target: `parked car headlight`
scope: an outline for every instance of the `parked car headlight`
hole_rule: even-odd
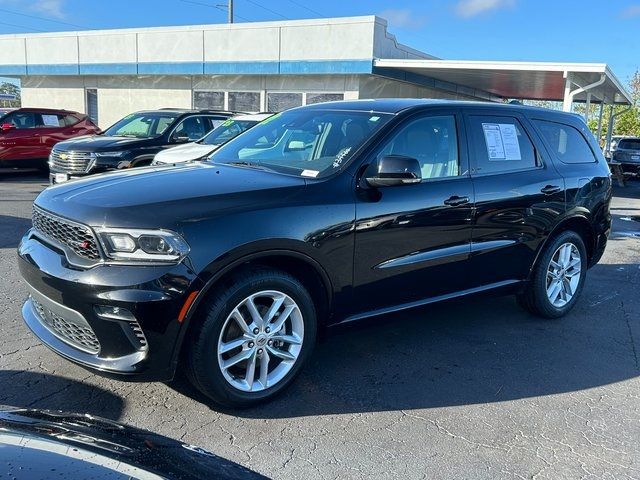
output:
[[[118,158],[123,156],[130,152],[127,151],[108,151],[104,152],[95,152],[95,156],[99,158],[105,157],[114,158]]]
[[[97,231],[100,242],[107,256],[114,260],[124,261],[145,262],[177,263],[187,255],[190,249],[187,243],[179,234],[166,230],[118,229],[102,228]]]

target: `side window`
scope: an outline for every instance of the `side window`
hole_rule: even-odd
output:
[[[19,112],[7,115],[3,120],[4,122],[13,124],[17,129],[27,129],[34,128],[38,126],[36,122],[36,115],[32,112]]]
[[[201,138],[209,131],[205,125],[205,118],[198,116],[192,116],[184,119],[176,128],[173,134],[173,138],[186,137],[192,142]]]
[[[535,125],[539,128],[544,138],[551,148],[552,151],[560,161],[567,164],[586,163],[594,163],[597,161],[594,154],[583,135],[578,130],[571,126],[548,121],[538,120],[534,120]]]
[[[386,155],[403,155],[417,159],[420,164],[423,179],[454,177],[460,175],[457,133],[455,119],[453,115],[424,117],[413,120],[399,130],[384,146],[378,155],[378,159]]]
[[[518,119],[511,117],[485,116],[470,116],[470,129],[472,141],[472,149],[476,163],[475,168],[477,174],[489,174],[537,168],[540,164],[537,153],[529,137]]]
[[[64,126],[64,116],[55,114],[44,114],[44,113],[40,115],[42,121],[39,123],[36,116],[36,122],[38,127],[49,128],[58,128]]]

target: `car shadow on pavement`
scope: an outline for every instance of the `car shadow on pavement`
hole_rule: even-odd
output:
[[[563,319],[547,320],[535,317],[518,308],[513,297],[480,298],[459,300],[372,319],[347,327],[334,328],[318,346],[310,364],[286,392],[270,403],[248,410],[234,410],[233,415],[251,418],[282,418],[336,414],[422,409],[497,402],[570,392],[601,386],[639,376],[640,372],[634,341],[640,342],[640,325],[634,312],[640,311],[640,297],[631,293],[640,278],[638,265],[599,265],[590,271],[582,298],[571,313]],[[181,381],[176,390],[204,404],[207,400]],[[630,285],[626,294],[618,282]]]
[[[64,377],[32,371],[0,370],[0,404],[16,407],[52,410],[62,410],[66,412],[89,414],[117,421],[121,416],[124,406],[123,399],[110,391],[79,381]]]
[[[31,226],[31,218],[26,218],[4,215],[0,215],[0,248],[14,248],[18,246],[21,238]]]

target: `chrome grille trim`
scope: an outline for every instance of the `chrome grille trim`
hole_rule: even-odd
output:
[[[85,174],[89,172],[94,165],[96,156],[91,152],[69,151],[62,151],[54,148],[51,152],[49,158],[49,165],[52,170],[58,172],[62,172],[72,174]]]
[[[66,318],[54,312],[35,299],[32,294],[31,301],[39,321],[59,339],[73,347],[90,354],[95,355],[100,352],[101,346],[99,341],[92,328],[87,324],[79,324],[70,318]]]
[[[53,240],[66,246],[78,256],[84,258],[95,260],[101,259],[100,253],[97,240],[93,232],[89,227],[57,216],[38,207],[34,203],[32,213],[32,224],[34,229],[39,233],[45,237]]]

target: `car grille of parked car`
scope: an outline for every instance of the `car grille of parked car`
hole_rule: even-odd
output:
[[[34,205],[32,213],[32,223],[35,230],[45,236],[65,245],[77,255],[81,257],[93,260],[100,259],[100,254],[95,236],[90,228],[53,215],[39,208]]]
[[[50,168],[54,171],[72,174],[86,174],[91,168],[95,159],[95,154],[90,152],[66,151],[61,151],[54,148],[51,152],[49,160]]]
[[[100,343],[91,327],[87,325],[80,325],[70,320],[64,318],[47,308],[32,297],[31,298],[40,321],[53,333],[64,342],[74,347],[91,354],[96,354],[100,352]]]

